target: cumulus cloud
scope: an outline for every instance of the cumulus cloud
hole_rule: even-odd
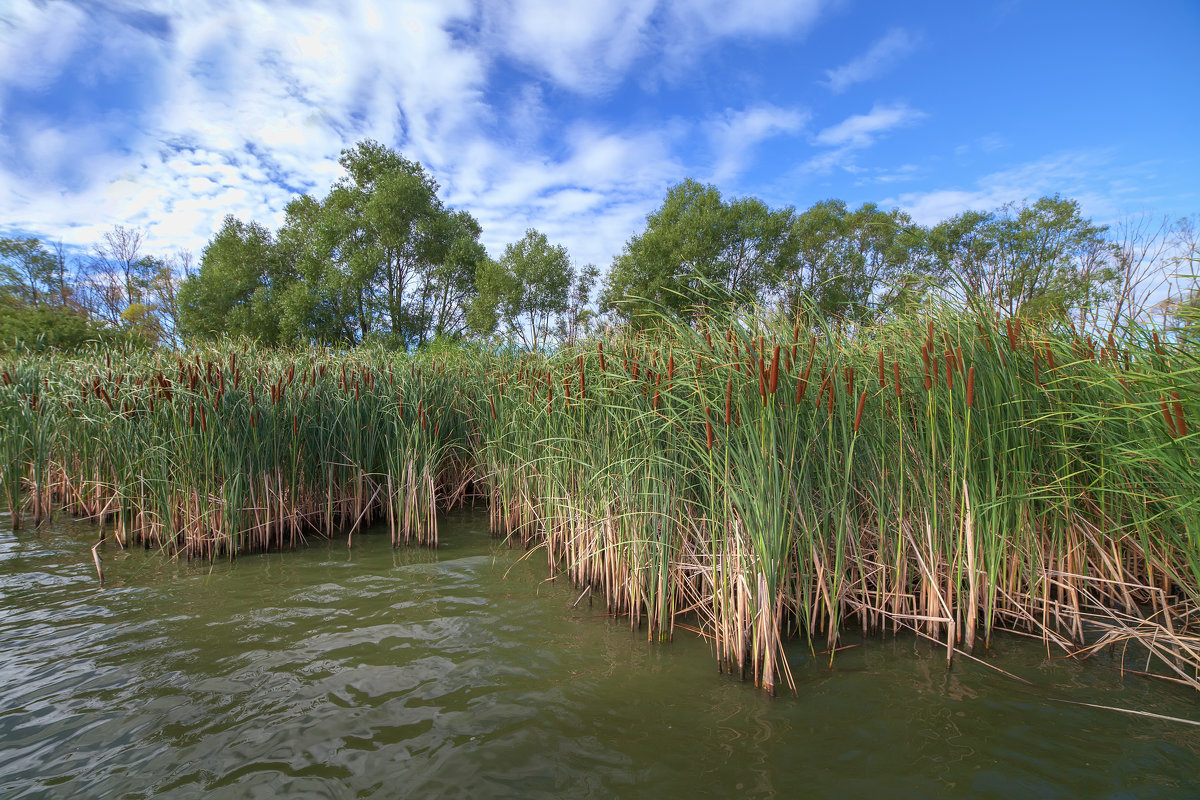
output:
[[[919,43],[918,37],[902,28],[896,28],[891,30],[875,43],[863,54],[844,65],[826,71],[825,85],[835,94],[840,94],[855,84],[864,82],[876,77],[884,72],[900,59],[914,50]]]
[[[446,202],[477,215],[492,253],[534,225],[568,246],[577,260],[605,264],[660,199],[667,186],[689,174],[679,154],[683,142],[696,139],[697,126],[715,121],[711,137],[719,175],[735,175],[747,162],[756,143],[803,128],[805,112],[760,105],[701,117],[608,125],[556,117],[545,98],[550,93],[601,93],[660,64],[688,64],[717,38],[802,34],[818,17],[825,0],[733,4],[674,0],[622,0],[609,4],[512,0],[502,5],[463,0],[300,2],[183,3],[171,0],[100,5],[15,0],[0,16],[0,112],[16,97],[23,107],[0,116],[0,215],[6,232],[32,233],[85,248],[118,222],[146,229],[148,247],[200,251],[227,213],[277,227],[287,203],[297,192],[323,194],[340,173],[338,152],[363,138],[374,138],[425,164],[440,182]],[[30,91],[76,104],[35,113],[29,106]]]

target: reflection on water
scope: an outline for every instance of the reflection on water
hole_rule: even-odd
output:
[[[467,515],[445,521],[439,550],[393,549],[384,534],[313,545],[299,552],[248,557],[212,565],[169,561],[153,553],[104,550],[107,586],[97,587],[90,554],[92,528],[69,521],[14,535],[0,516],[0,797],[674,797],[719,796],[893,797],[1200,797],[1200,728],[1056,702],[1051,697],[1200,719],[1200,702],[1191,690],[1122,676],[1105,663],[1068,663],[1031,641],[1007,637],[994,641],[990,661],[1035,683],[1026,687],[990,669],[961,660],[947,671],[942,650],[907,637],[850,641],[834,662],[798,642],[790,655],[799,694],[773,700],[718,671],[705,643],[685,634],[669,645],[654,645],[577,597],[565,583],[547,581],[546,566],[489,540],[484,516]]]

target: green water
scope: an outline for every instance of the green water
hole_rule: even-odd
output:
[[[1200,720],[1200,699],[1190,690],[1140,678],[1122,678],[1110,660],[1076,665],[1026,639],[1007,637],[994,643],[990,661],[1035,683],[1031,687],[964,660],[946,670],[943,650],[909,638],[872,639],[840,652],[833,666],[798,643],[790,654],[799,694],[773,699],[717,671],[705,643],[686,633],[667,646],[651,644],[583,599],[564,581],[549,581],[543,554],[509,550],[486,536],[486,519],[470,514],[445,521],[439,550],[393,549],[384,534],[314,544],[298,552],[247,557],[214,565],[172,562],[153,553],[104,550],[107,585],[98,588],[91,559],[92,527],[68,521],[14,535],[0,516],[0,797],[519,797],[1015,797],[1200,797],[1200,728],[1058,702],[1071,699]]]

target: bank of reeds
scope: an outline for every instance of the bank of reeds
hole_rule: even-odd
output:
[[[668,326],[655,335],[612,336],[546,359],[530,359],[493,372],[478,459],[490,487],[493,525],[501,532],[546,543],[552,563],[562,564],[576,581],[602,589],[612,610],[645,625],[650,637],[669,637],[682,613],[695,611],[723,666],[772,690],[791,681],[781,643],[793,634],[824,638],[831,650],[847,624],[871,631],[910,629],[944,644],[948,656],[986,644],[996,629],[1032,634],[1081,657],[1103,644],[1128,645],[1172,676],[1200,688],[1200,647],[1195,618],[1200,589],[1200,453],[1195,432],[1200,408],[1197,355],[1140,328],[1100,342],[1070,332],[947,312],[846,332],[748,316],[726,325]]]
[[[135,352],[78,357],[50,356],[9,359],[0,378],[0,414],[4,427],[0,483],[16,529],[30,515],[34,524],[56,507],[96,521],[121,544],[136,543],[203,558],[294,546],[308,535],[349,535],[364,526],[386,518],[394,541],[437,542],[437,509],[462,500],[469,476],[462,445],[466,438],[457,379],[443,362],[400,362],[358,354],[338,358],[326,353],[277,353],[232,346],[182,355]]]
[[[655,638],[670,638],[677,623],[697,626],[711,641],[721,666],[773,691],[792,682],[782,644],[795,635],[832,646],[849,624],[873,632],[913,630],[955,652],[981,651],[997,629],[1032,635],[1081,658],[1110,645],[1200,689],[1200,504],[1200,365],[1195,351],[1146,329],[1127,329],[1099,342],[1069,330],[945,311],[845,331],[750,314],[722,324],[661,324],[653,333],[605,335],[550,354],[506,355],[473,350],[440,360],[370,354],[276,353],[230,347],[187,355],[143,354],[11,358],[4,364],[0,400],[4,429],[0,489],[15,518],[36,521],[58,506],[98,520],[121,542],[140,542],[203,558],[292,545],[308,535],[332,536],[386,518],[394,541],[436,542],[436,511],[477,491],[487,500],[494,532],[545,548],[552,565],[603,594],[610,609]]]

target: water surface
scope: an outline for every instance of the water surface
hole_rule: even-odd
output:
[[[248,557],[212,565],[172,561],[154,553],[102,547],[107,583],[99,588],[90,556],[94,527],[67,520],[14,534],[0,516],[0,797],[330,797],[819,797],[1172,798],[1200,796],[1200,728],[1059,702],[1090,702],[1200,720],[1200,699],[1189,689],[1122,675],[1111,660],[1071,663],[1030,640],[1007,636],[994,642],[988,660],[1035,683],[1031,687],[963,659],[947,670],[942,649],[909,637],[855,640],[834,661],[798,642],[789,655],[799,694],[773,699],[718,671],[704,641],[685,633],[668,645],[652,644],[584,599],[565,581],[551,581],[543,553],[511,550],[486,536],[486,517],[468,514],[445,520],[439,549],[392,549],[385,533],[312,544],[301,551]]]

